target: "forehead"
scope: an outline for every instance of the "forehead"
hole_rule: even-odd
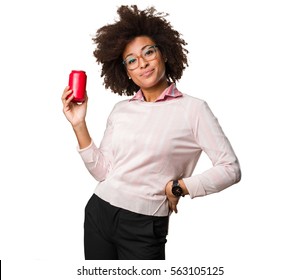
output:
[[[123,53],[123,57],[128,55],[129,54],[138,54],[140,53],[142,48],[147,45],[154,45],[155,43],[152,39],[146,36],[138,36],[140,37],[136,37],[126,45],[126,46]]]

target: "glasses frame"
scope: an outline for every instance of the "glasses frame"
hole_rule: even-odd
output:
[[[143,60],[147,62],[150,61],[151,61],[157,58],[157,51],[158,47],[155,43],[155,45],[151,45],[147,46],[147,50],[151,49],[152,47],[155,52],[155,57],[151,59],[149,59],[145,58],[143,54],[143,50],[141,54],[142,55],[136,55],[134,54],[131,56],[136,57],[137,61],[138,62],[136,67],[132,68],[133,69],[128,68],[126,61],[126,59],[123,60],[122,63],[128,71],[129,70],[134,70],[138,68],[139,66],[139,58],[143,58]]]

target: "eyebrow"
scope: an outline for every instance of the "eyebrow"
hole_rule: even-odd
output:
[[[142,50],[140,51],[143,51],[146,47],[150,47],[154,45],[146,45],[140,49]],[[128,54],[123,58],[125,59],[129,56],[134,54],[132,53]]]

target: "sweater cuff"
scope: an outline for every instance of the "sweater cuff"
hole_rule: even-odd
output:
[[[188,190],[191,199],[192,198],[193,198],[201,196],[205,196],[206,194],[206,192],[201,181],[197,176],[193,176],[193,177],[184,178],[182,179],[184,182]]]
[[[77,151],[78,151],[82,159],[85,163],[92,162],[94,157],[93,154],[94,154],[94,150],[98,149],[97,148],[93,141],[94,140],[92,140],[89,146],[85,147],[86,148],[81,149],[78,147],[77,146]]]

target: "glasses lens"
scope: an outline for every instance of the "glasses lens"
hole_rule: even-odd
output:
[[[155,59],[156,57],[156,46],[149,46],[142,52],[141,56],[133,55],[128,56],[123,62],[128,70],[132,70],[136,69],[139,65],[139,57],[142,57],[144,61],[150,61]]]
[[[125,62],[126,67],[131,70],[137,68],[138,66],[138,60],[137,56],[133,55],[132,55],[128,57],[127,57],[124,62]]]
[[[147,48],[143,51],[142,55],[145,60],[148,61],[155,59],[156,55],[156,50],[155,46],[151,46]]]

